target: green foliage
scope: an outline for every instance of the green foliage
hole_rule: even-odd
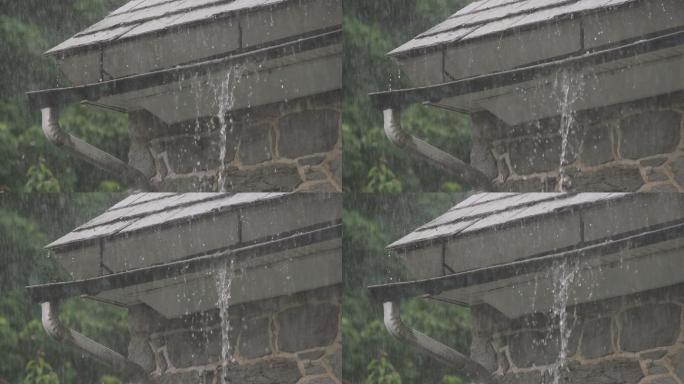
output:
[[[367,384],[401,384],[402,382],[399,374],[385,356],[381,356],[380,359],[376,359],[371,361],[368,367],[368,375],[364,383]]]
[[[382,114],[371,103],[367,93],[391,89],[410,87],[410,83],[386,53],[447,17],[466,4],[467,0],[351,0],[345,2],[344,32],[345,36],[344,76],[345,96],[343,117],[344,159],[344,188],[348,191],[385,192],[420,191],[447,191],[460,190],[459,186],[442,172],[396,148],[385,138],[382,127]],[[469,159],[470,135],[468,120],[464,115],[415,104],[403,112],[402,123],[407,130],[466,161]]]
[[[45,332],[41,324],[39,306],[31,302],[24,287],[33,284],[67,280],[68,278],[42,248],[45,244],[69,231],[120,199],[122,195],[112,194],[8,194],[0,195],[0,303],[0,350],[2,354],[0,361],[0,379],[13,383],[86,383],[105,382],[103,375],[107,370],[79,353],[52,340]],[[61,303],[60,318],[65,324],[119,351],[125,351],[127,347],[127,311],[104,304],[73,298]],[[108,382],[113,383],[111,376]]]
[[[350,193],[345,195],[343,246],[345,293],[343,304],[342,331],[344,340],[343,357],[343,374],[346,381],[357,383],[439,383],[450,384],[459,383],[460,378],[436,361],[417,352],[392,338],[384,328],[381,304],[371,302],[367,296],[366,286],[394,281],[405,278],[406,273],[396,255],[385,251],[384,246],[445,211],[466,195],[432,193],[376,194]],[[421,299],[415,299],[402,302],[402,316],[408,325],[416,328],[461,351],[467,351],[469,342],[469,312],[462,308]]]
[[[36,359],[29,361],[26,367],[26,375],[21,383],[25,384],[59,384],[59,378],[53,370],[51,366],[46,362],[42,356],[41,356]]]
[[[0,8],[4,11],[0,18],[0,111],[0,160],[3,165],[0,170],[0,191],[29,192],[87,191],[112,190],[108,175],[81,160],[67,154],[48,143],[41,132],[39,112],[29,109],[26,91],[69,85],[59,72],[53,59],[43,55],[44,51],[98,20],[126,0],[65,0],[55,1],[33,0],[0,0]],[[72,105],[63,111],[60,121],[66,130],[121,158],[126,158],[128,144],[126,118],[122,114],[80,105]]]

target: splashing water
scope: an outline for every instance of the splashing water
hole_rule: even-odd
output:
[[[231,288],[234,275],[234,261],[232,258],[230,262],[226,261],[217,273],[217,281],[218,304],[221,327],[221,361],[222,367],[221,384],[228,384],[226,378],[229,363],[235,362],[232,354],[230,336],[231,326],[228,312],[231,299]]]
[[[558,359],[551,370],[552,384],[559,384],[561,376],[561,370],[564,366],[567,358],[569,341],[572,334],[572,328],[568,323],[568,313],[567,309],[569,297],[569,292],[579,271],[578,263],[564,262],[553,268],[552,274],[554,284],[553,289],[553,299],[552,314],[555,321],[557,318],[558,326],[560,347]]]
[[[554,87],[560,93],[559,99],[560,126],[559,131],[561,138],[561,149],[559,171],[559,192],[565,192],[571,187],[572,183],[567,171],[567,166],[571,163],[569,150],[570,152],[569,138],[573,129],[577,126],[575,104],[582,94],[583,86],[583,79],[581,74],[565,69],[563,69],[556,78]]]
[[[220,162],[219,166],[218,185],[220,192],[226,192],[225,169],[226,163],[228,130],[232,131],[233,127],[232,116],[228,121],[226,118],[227,113],[233,108],[235,102],[234,97],[234,92],[240,81],[243,70],[243,66],[236,66],[229,69],[225,77],[218,88],[214,88],[216,101],[218,108],[217,117],[219,124],[219,133],[220,137],[219,144],[219,158]]]

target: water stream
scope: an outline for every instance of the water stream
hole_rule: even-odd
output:
[[[216,116],[219,124],[219,159],[218,188],[220,192],[226,192],[226,186],[225,173],[227,150],[227,142],[229,133],[232,133],[233,126],[232,117],[227,118],[228,112],[232,110],[235,103],[234,93],[240,81],[243,71],[243,66],[234,66],[229,69],[224,79],[220,82],[219,87],[214,89],[216,103],[218,108]]]
[[[572,187],[572,182],[571,178],[567,171],[568,165],[574,161],[573,158],[576,151],[570,144],[569,140],[573,133],[573,129],[577,130],[576,112],[575,105],[581,96],[583,88],[583,78],[581,73],[565,69],[561,71],[556,77],[554,87],[558,93],[560,120],[559,132],[561,139],[561,148],[559,170],[559,192],[565,192]]]
[[[579,263],[563,262],[553,267],[552,273],[553,282],[553,299],[552,314],[553,320],[557,322],[558,326],[560,348],[558,357],[550,372],[553,384],[560,384],[561,372],[567,361],[569,340],[572,335],[573,328],[569,323],[567,307],[568,306],[570,289],[572,288],[579,271]]]
[[[221,362],[222,366],[221,379],[221,384],[229,384],[226,378],[229,366],[234,360],[232,353],[230,335],[231,327],[229,315],[229,310],[231,299],[231,288],[235,272],[234,260],[232,258],[230,261],[226,260],[217,273],[217,282],[216,280],[218,299],[218,304],[220,320],[221,334]]]

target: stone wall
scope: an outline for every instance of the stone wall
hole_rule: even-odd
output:
[[[235,112],[226,118],[227,132],[224,164],[220,163],[221,143],[219,118],[215,117],[168,126],[147,112],[142,111],[129,114],[129,125],[132,142],[129,154],[129,162],[149,176],[154,186],[160,191],[219,191],[219,172],[227,191],[295,191],[328,192],[341,191],[341,91],[324,94]]]
[[[684,284],[680,285],[568,308],[569,330],[566,364],[560,368],[560,383],[618,384],[684,384]],[[520,384],[552,383],[551,371],[559,356],[560,347],[558,327],[547,315],[535,314],[510,321],[487,304],[472,307],[474,329],[471,356],[494,372],[501,383]]]
[[[576,114],[577,122],[568,138],[568,165],[565,172],[570,178],[570,185],[566,189],[572,191],[633,191],[684,192],[684,92]],[[472,115],[473,148],[471,154],[471,163],[494,179],[498,190],[526,192],[537,191],[559,191],[558,186],[561,151],[560,118],[552,118],[512,127],[508,126],[489,113],[483,112]]]
[[[230,327],[229,339],[234,361],[227,368],[227,382],[245,384],[341,384],[341,342],[340,321],[341,287],[337,286],[251,303],[229,307]],[[171,320],[164,319],[146,305],[140,305],[129,309],[129,330],[131,337],[129,348],[129,358],[141,365],[159,379],[160,384],[207,384],[220,383],[222,332],[218,310]]]

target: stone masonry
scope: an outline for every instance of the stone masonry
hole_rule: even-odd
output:
[[[597,302],[578,305],[567,309],[570,334],[568,339],[566,363],[560,367],[560,383],[615,384],[684,384],[684,284],[675,286]],[[543,314],[535,314],[512,320],[508,319],[491,307],[485,304],[472,307],[474,329],[471,356],[494,373],[499,382],[509,384],[544,384],[552,382],[551,372],[558,359],[560,348],[558,324]]]
[[[220,125],[218,117],[206,118],[168,126],[145,111],[129,113],[129,124],[132,142],[129,153],[129,162],[150,177],[153,185],[159,191],[183,192],[188,191],[214,192],[219,190],[219,173],[222,172],[225,188],[228,192],[255,191],[279,191],[336,192],[342,191],[341,176],[341,92],[335,92],[237,111],[226,117],[227,129],[224,165],[220,161],[221,148]]]
[[[341,286],[335,286],[257,302],[237,305],[229,308],[230,326],[229,338],[231,354],[234,361],[228,363],[226,382],[245,384],[341,384],[341,341],[340,322]],[[218,310],[186,316],[182,318],[169,320],[163,318],[147,306],[141,305],[129,309],[129,330],[131,337],[128,357],[146,369],[162,384],[189,383],[212,384],[220,383],[222,340],[221,323]]]
[[[684,192],[684,93],[677,93],[575,114],[576,123],[568,137],[568,165],[565,172],[570,178],[569,191]],[[558,186],[561,151],[560,118],[547,119],[510,127],[488,112],[482,112],[472,115],[473,146],[471,153],[471,163],[495,180],[496,190],[521,192],[542,191],[559,191]]]

